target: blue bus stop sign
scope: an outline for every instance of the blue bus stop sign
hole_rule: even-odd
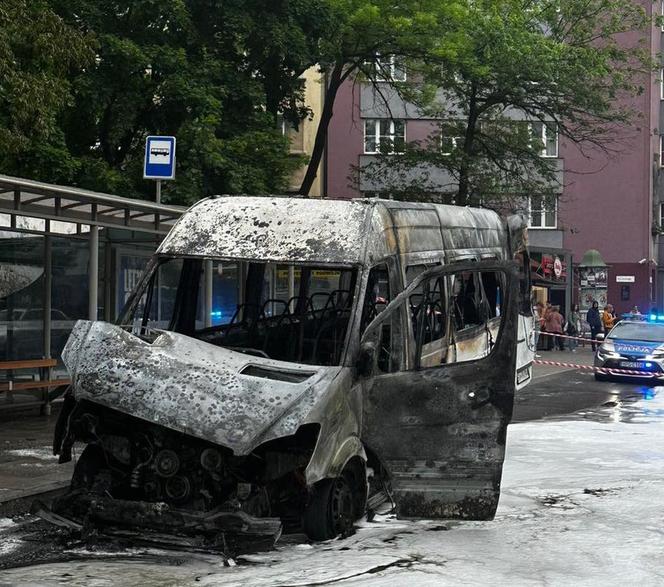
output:
[[[174,179],[175,171],[175,157],[176,141],[175,137],[169,136],[148,136],[146,142],[144,168],[144,178],[161,180],[168,179]]]

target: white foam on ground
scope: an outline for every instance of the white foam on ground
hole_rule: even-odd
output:
[[[0,541],[0,555],[5,555],[9,554],[18,548],[23,543],[20,539],[3,537]],[[0,579],[2,574],[0,573]]]
[[[53,461],[58,459],[52,454],[52,450],[49,448],[39,448],[35,449],[12,449],[4,451],[7,455],[19,457],[28,457],[43,460]]]
[[[664,583],[664,391],[636,403],[604,410],[604,421],[540,421],[510,425],[501,499],[496,519],[488,522],[408,522],[385,516],[374,522],[361,524],[355,536],[306,548],[293,544],[282,545],[275,551],[238,558],[239,565],[231,569],[201,558],[177,567],[134,559],[129,563],[91,561],[23,568],[0,573],[0,580],[15,585],[35,584],[107,585],[109,576],[124,584],[280,587],[334,583],[344,586],[361,585],[369,587],[509,584],[514,585],[658,585]]]

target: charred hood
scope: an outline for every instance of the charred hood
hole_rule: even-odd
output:
[[[341,371],[341,367],[324,367],[294,364],[255,357],[212,345],[187,336],[171,332],[161,332],[151,344],[115,326],[104,322],[78,321],[63,352],[63,358],[72,378],[74,394],[77,400],[84,399],[157,424],[230,448],[238,455],[247,454],[262,442],[295,433],[326,395],[331,382]]]

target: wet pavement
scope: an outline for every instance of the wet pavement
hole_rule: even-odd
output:
[[[52,451],[53,432],[59,411],[56,407],[50,416],[22,416],[11,419],[6,416],[0,422],[0,513],[3,513],[3,504],[24,497],[52,491],[67,486],[73,471],[73,463],[59,465]]]
[[[594,540],[584,533],[590,528],[611,533],[611,512],[631,525],[630,538],[636,545],[640,538],[664,548],[664,519],[659,511],[643,512],[649,508],[642,490],[647,487],[653,500],[664,503],[661,489],[664,457],[657,447],[664,419],[664,389],[635,382],[596,382],[591,371],[555,369],[538,365],[533,382],[516,396],[513,425],[509,427],[502,499],[495,522],[418,523],[397,521],[387,516],[363,525],[352,538],[312,546],[301,536],[286,537],[272,553],[245,555],[229,562],[223,555],[162,550],[152,546],[87,537],[85,541],[70,532],[49,525],[29,515],[0,514],[0,568],[21,567],[15,571],[0,571],[0,585],[77,585],[150,584],[296,585],[337,583],[346,584],[387,585],[402,581],[438,584],[446,578],[450,583],[479,584],[494,581],[516,584],[569,584],[561,567],[547,558],[545,550],[565,552],[564,541]],[[0,497],[11,492],[42,491],[55,485],[64,486],[71,476],[71,464],[60,468],[49,451],[55,416],[27,418],[13,423],[0,422]],[[603,553],[582,545],[571,555],[580,567],[587,561],[588,584],[593,584]],[[585,363],[592,358],[589,351],[541,353],[546,360]],[[525,573],[522,560],[512,559],[512,550],[522,548],[541,558],[530,561],[533,575]],[[638,562],[648,573],[643,584],[655,584],[654,564]],[[485,560],[489,548],[488,557],[512,562],[499,572]],[[626,573],[637,576],[636,567],[621,561]],[[638,504],[638,519],[630,519],[630,507]],[[454,569],[464,561],[470,576]],[[620,584],[607,574],[603,584]],[[472,556],[464,559],[463,548],[471,549]],[[622,462],[622,469],[611,462],[613,457]],[[627,494],[639,494],[636,503]],[[579,568],[571,577],[583,577]],[[634,469],[633,476],[622,473]],[[630,551],[628,557],[639,558]]]
[[[575,369],[571,367],[561,367],[550,365],[535,365],[533,381],[516,396],[512,423],[515,423],[574,414],[579,417],[580,413],[598,407],[610,407],[619,404],[632,403],[653,393],[655,382],[651,382],[626,378],[619,381],[595,381],[593,371],[589,369]],[[540,352],[541,360],[582,365],[592,365],[593,355],[589,348],[580,349],[575,353],[564,351]]]

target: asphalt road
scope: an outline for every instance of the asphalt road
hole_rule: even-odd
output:
[[[649,396],[657,391],[657,387],[639,380],[625,379],[618,381],[595,381],[592,371],[570,369],[549,370],[542,374],[543,369],[536,370],[532,383],[517,393],[512,422],[523,422],[552,417],[574,414],[578,417],[593,417],[585,412],[601,406],[610,406],[625,402],[632,402]]]

